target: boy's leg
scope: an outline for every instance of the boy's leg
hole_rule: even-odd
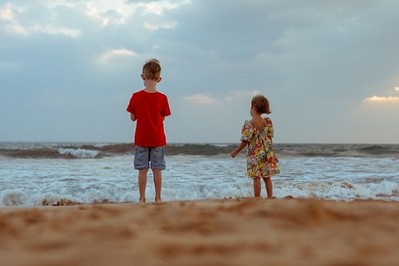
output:
[[[162,180],[162,170],[154,169],[153,170],[154,181],[155,193],[155,202],[161,202],[161,198]]]
[[[161,200],[162,178],[162,170],[166,169],[165,156],[165,147],[154,147],[156,148],[151,148],[150,153],[151,168],[152,168],[154,178],[155,196],[155,202],[159,203]]]
[[[147,175],[148,169],[140,169],[139,171],[138,180],[139,188],[139,192],[140,196],[139,201],[144,203],[146,201],[145,194],[147,178]]]
[[[269,178],[263,178],[264,180],[267,193],[268,198],[273,198],[273,187],[271,177],[267,177]]]
[[[135,146],[134,166],[136,170],[139,170],[138,177],[139,192],[140,196],[139,200],[140,202],[144,202],[146,201],[145,194],[146,185],[148,168],[149,168],[149,148],[137,146]]]
[[[254,197],[260,197],[261,189],[261,187],[260,178],[253,178],[254,195]]]

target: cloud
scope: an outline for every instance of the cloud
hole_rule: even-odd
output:
[[[19,35],[28,36],[29,34],[27,30],[21,25],[17,23],[12,23],[8,25],[7,24],[6,29],[10,32]]]
[[[244,99],[248,101],[249,102],[254,95],[260,94],[260,91],[258,90],[247,91],[243,90],[239,90],[228,93],[226,96],[219,98],[209,96],[205,94],[196,94],[184,97],[185,100],[190,102],[191,103],[202,105],[209,105],[219,103],[223,103],[236,101],[240,101]]]
[[[192,95],[184,97],[185,100],[191,103],[202,105],[211,105],[216,103],[219,101],[216,99],[211,97],[204,94],[194,94],[196,95]]]
[[[118,0],[114,1],[77,1],[82,4],[84,14],[91,19],[100,22],[101,26],[107,26],[112,24],[117,25],[122,25],[128,23],[129,19],[137,14],[144,15],[154,15],[161,16],[166,10],[170,10],[178,8],[182,5],[189,3],[190,1],[185,0],[179,1],[127,1]]]
[[[184,4],[190,3],[190,1],[184,0],[182,1],[153,1],[149,3],[142,3],[144,9],[144,13],[148,13],[153,14],[160,15],[166,10],[176,9],[177,8]]]
[[[63,35],[68,37],[75,38],[81,35],[81,31],[78,29],[74,29],[61,26],[57,26],[50,24],[45,25],[41,25],[37,24],[29,28],[28,31],[34,33],[42,33],[50,35]]]
[[[254,96],[262,93],[258,90],[247,91],[245,90],[238,90],[229,94],[224,98],[226,102],[227,101],[233,101],[241,99],[247,99],[249,100]]]
[[[280,141],[330,141],[338,141],[334,134],[324,134],[326,121],[330,121],[344,132],[358,114],[352,114],[354,107],[360,106],[364,111],[394,109],[390,114],[397,114],[399,90],[392,91],[392,87],[398,86],[399,56],[396,45],[399,41],[399,36],[391,25],[399,25],[399,1],[386,0],[376,1],[351,1],[339,4],[335,1],[328,2],[326,10],[323,1],[274,1],[255,0],[247,4],[237,0],[191,0],[37,0],[25,1],[8,0],[0,2],[0,74],[3,89],[10,88],[0,98],[0,111],[12,120],[20,119],[15,115],[31,110],[39,91],[59,84],[74,97],[79,98],[91,95],[94,88],[97,96],[108,100],[111,94],[130,94],[130,84],[142,84],[139,75],[131,75],[132,69],[140,70],[146,58],[159,57],[165,71],[161,86],[167,88],[167,94],[174,106],[177,121],[183,119],[190,107],[201,116],[219,117],[229,112],[232,124],[241,124],[241,120],[246,118],[252,96],[259,92],[270,98],[279,131],[284,132]],[[295,114],[305,106],[320,111],[308,113],[311,126],[295,118]],[[192,139],[215,141],[199,134]],[[0,118],[0,128],[8,128],[6,120]],[[14,135],[1,134],[3,140],[14,139]],[[183,136],[176,127],[175,141]],[[91,139],[82,129],[81,139]],[[52,112],[39,106],[45,116]],[[306,134],[294,134],[296,127]],[[25,132],[25,139],[36,138]],[[125,102],[121,99],[116,105],[124,106]],[[96,110],[103,111],[103,106],[99,105]],[[333,116],[324,110],[333,110]],[[68,134],[59,138],[69,139]],[[110,84],[118,90],[110,90]],[[88,116],[81,117],[89,121]]]
[[[366,98],[363,100],[367,103],[399,103],[399,96],[380,96],[374,95],[374,96]],[[399,87],[394,87],[393,89],[393,93],[391,94],[397,94],[399,91]]]
[[[128,20],[135,12],[136,8],[132,8],[124,3],[121,3],[118,5],[114,5],[115,3],[109,6],[105,5],[101,5],[94,3],[89,3],[84,5],[83,11],[86,16],[93,20],[100,22],[100,25],[104,27],[111,24],[117,25],[121,25],[126,24]],[[120,8],[115,8],[117,6]]]
[[[133,5],[127,4],[126,1],[120,0],[109,1],[93,0],[79,0],[75,1],[61,0],[56,1],[52,0],[48,0],[43,3],[46,8],[52,12],[56,14],[60,14],[59,10],[66,9],[79,12],[79,13],[92,20],[99,22],[101,26],[105,26],[113,24],[116,25],[121,25],[127,23],[128,19],[135,13],[137,7]]]
[[[5,29],[9,32],[18,35],[28,36],[35,33],[43,33],[49,35],[62,35],[74,38],[78,37],[81,33],[80,29],[74,29],[62,26],[55,25],[55,23],[51,21],[49,22],[44,22],[30,21],[25,19],[25,24],[29,24],[31,26],[25,26],[19,22],[18,17],[30,10],[26,7],[17,7],[10,4],[6,4],[3,8],[0,8],[0,21],[2,20],[6,22]],[[32,14],[28,14],[24,17],[30,17],[28,16]]]
[[[369,97],[363,100],[366,102],[369,103],[399,103],[399,97],[393,96],[378,96],[374,95],[376,96]]]
[[[134,52],[130,50],[126,49],[113,49],[115,50],[111,50],[104,53],[99,57],[99,61],[102,63],[107,63],[114,58],[118,57],[120,58],[136,56],[137,54]]]
[[[143,25],[145,29],[151,30],[166,29],[172,29],[176,27],[177,23],[178,22],[168,22],[162,23],[157,25],[152,23],[146,22]]]
[[[6,23],[5,27],[7,31],[18,35],[22,35],[26,36],[28,35],[28,31],[20,24],[16,18],[16,14],[14,13],[21,13],[25,10],[21,8],[16,8],[10,4],[6,4],[3,8],[0,8],[0,21],[5,21]]]
[[[7,4],[4,8],[0,9],[0,20],[9,21],[13,21],[14,17],[14,15],[10,4]]]
[[[82,30],[69,26],[66,22],[81,26],[64,14],[79,14],[81,17],[95,21],[99,23],[101,27],[112,25],[124,25],[129,23],[134,16],[140,21],[136,25],[142,25],[146,30],[172,29],[176,27],[177,21],[156,22],[159,18],[163,19],[165,11],[176,9],[190,2],[189,0],[170,1],[166,0],[160,1],[134,1],[116,0],[112,1],[86,0],[69,1],[69,0],[43,0],[29,2],[22,4],[14,4],[8,3],[0,6],[0,22],[4,22],[0,26],[8,32],[16,35],[27,36],[34,34],[61,35],[73,38],[82,35]]]

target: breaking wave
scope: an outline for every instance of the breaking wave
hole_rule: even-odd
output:
[[[134,150],[134,146],[130,143],[30,143],[8,142],[0,142],[0,157],[11,158],[29,158],[33,159],[48,158],[72,159],[91,158],[95,159],[112,156],[129,155],[133,154]],[[276,144],[275,149],[278,156],[328,157],[399,157],[399,144],[393,144],[369,145],[365,144]],[[227,155],[236,148],[237,144],[182,144],[176,143],[167,145],[167,155],[201,155],[203,156],[223,154]]]

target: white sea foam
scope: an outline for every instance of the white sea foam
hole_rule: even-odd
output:
[[[76,160],[62,159],[0,159],[0,206],[32,206],[41,205],[45,202],[53,204],[62,199],[69,200],[80,203],[89,203],[106,201],[115,202],[134,202],[138,200],[137,172],[133,168],[133,156],[116,156],[93,160],[94,154],[89,152],[88,158]],[[283,198],[287,196],[350,200],[355,199],[362,199],[399,200],[399,166],[398,159],[393,158],[367,158],[341,157],[337,158],[315,157],[280,157],[281,167],[281,174],[273,177],[274,193],[277,198]],[[246,162],[242,153],[238,158],[232,159],[226,155],[214,156],[167,156],[167,168],[163,173],[163,185],[162,196],[165,201],[178,200],[189,200],[215,198],[237,197],[248,197],[253,195],[253,188],[252,181],[246,177]],[[152,201],[154,197],[154,187],[151,171],[149,175],[147,186],[147,200]],[[262,186],[262,197],[267,196]],[[74,151],[82,156],[82,151]]]
[[[58,151],[59,154],[64,155],[70,155],[76,158],[95,158],[99,153],[99,151],[95,150],[90,150],[78,148],[77,149],[71,148],[59,148]]]

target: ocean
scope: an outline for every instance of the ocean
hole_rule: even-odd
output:
[[[0,142],[0,207],[15,206],[37,206],[98,203],[103,202],[138,202],[137,172],[133,167],[133,145],[121,143],[56,143]],[[335,200],[371,199],[376,200],[399,201],[399,145],[339,144],[276,144],[275,149],[280,161],[281,174],[273,177],[274,195],[278,198],[294,197],[299,198],[317,198]],[[246,167],[245,150],[234,159],[229,154],[238,144],[168,144],[166,157],[167,168],[163,173],[163,184],[162,195],[163,201],[251,197],[253,193],[252,180],[246,177]],[[149,170],[146,194],[148,203],[154,200],[153,176]],[[261,197],[267,196],[263,185]]]

